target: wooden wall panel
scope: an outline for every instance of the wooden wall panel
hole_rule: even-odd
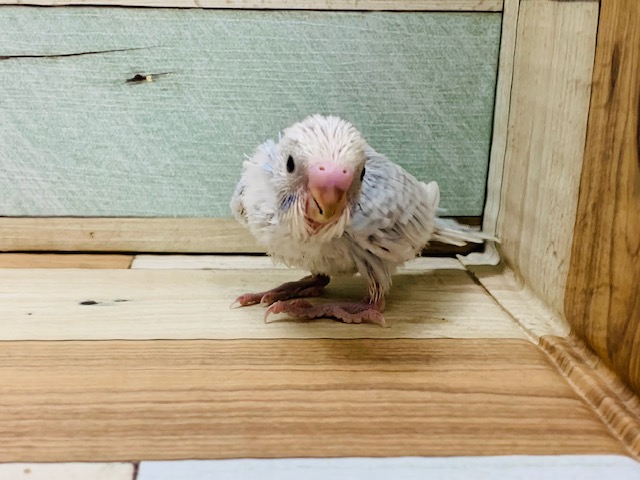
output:
[[[441,183],[442,205],[449,215],[481,215],[490,141],[500,30],[501,13],[342,12],[94,8],[55,8],[3,7],[0,16],[0,146],[0,216],[231,217],[228,205],[245,154],[251,154],[260,142],[278,135],[279,130],[314,112],[338,114],[355,122],[373,146],[423,179],[436,179]],[[151,75],[151,81],[126,82],[136,78]]]
[[[638,392],[640,392],[640,158],[639,154],[640,76],[640,3],[635,0],[603,0],[598,36],[593,90],[586,147],[567,289],[565,313],[573,328],[619,374]]]
[[[590,95],[598,11],[598,1],[562,2],[547,0],[522,0],[519,11],[507,144],[501,186],[490,184],[489,189],[502,188],[497,228],[502,259],[521,276],[534,293],[542,298],[561,316],[562,311],[576,209]]]

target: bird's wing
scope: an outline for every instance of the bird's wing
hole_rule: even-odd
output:
[[[356,244],[383,260],[396,264],[400,264],[413,257],[426,245],[432,234],[434,226],[434,220],[439,201],[439,188],[436,182],[426,184],[417,180],[402,168],[388,160],[369,147],[366,152],[368,157],[359,201],[352,209],[352,223],[346,231]]]
[[[256,150],[253,156],[244,161],[243,166],[243,172],[240,179],[235,188],[230,204],[231,209],[236,219],[246,225],[249,223],[248,209],[254,212],[256,208],[263,208],[267,206],[263,201],[272,197],[269,187],[269,178],[272,174],[273,170],[273,164],[276,154],[276,143],[272,140],[268,140],[259,146]]]

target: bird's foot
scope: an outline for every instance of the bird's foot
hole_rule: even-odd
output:
[[[322,294],[325,286],[329,283],[330,277],[323,275],[310,275],[300,280],[292,282],[288,282],[268,291],[256,293],[249,293],[238,296],[232,305],[247,306],[259,303],[264,306],[269,306],[276,302],[294,298],[307,297],[316,297]]]
[[[386,328],[385,318],[381,312],[383,302],[371,303],[367,301],[359,302],[349,302],[318,305],[315,306],[304,300],[293,300],[288,302],[282,301],[278,301],[272,304],[268,309],[265,315],[265,322],[268,322],[269,315],[283,313],[295,318],[306,319],[332,318],[347,323],[372,323]]]

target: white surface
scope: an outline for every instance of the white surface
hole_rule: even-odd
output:
[[[0,464],[0,480],[35,480],[132,480],[134,471],[133,464],[129,463],[11,463],[7,464]]]
[[[630,458],[621,456],[585,456],[522,456],[423,458],[367,458],[311,459],[239,460],[223,460],[168,462],[141,462],[138,480],[173,480],[178,479],[201,480],[319,480],[347,479],[352,480],[411,480],[436,479],[460,480],[464,479],[483,480],[504,480],[508,479],[531,480],[575,479],[586,480],[640,480],[640,464]]]

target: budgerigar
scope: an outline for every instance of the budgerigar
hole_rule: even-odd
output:
[[[418,255],[430,240],[461,245],[468,241],[482,241],[480,236],[460,226],[450,224],[436,216],[440,196],[438,184],[434,181],[425,184],[371,148],[352,124],[337,117],[313,115],[283,131],[278,142],[269,140],[259,146],[252,157],[244,163],[242,175],[231,201],[231,207],[237,219],[247,227],[259,242],[275,260],[292,267],[308,270],[310,275],[298,281],[286,283],[270,291],[240,295],[235,302],[241,306],[259,303],[269,307],[265,316],[274,313],[284,313],[297,318],[333,318],[348,323],[372,322],[384,326],[385,321],[382,313],[393,275],[398,267]],[[298,298],[319,296],[333,275],[351,275],[358,273],[368,282],[368,297],[360,301],[314,305]]]

